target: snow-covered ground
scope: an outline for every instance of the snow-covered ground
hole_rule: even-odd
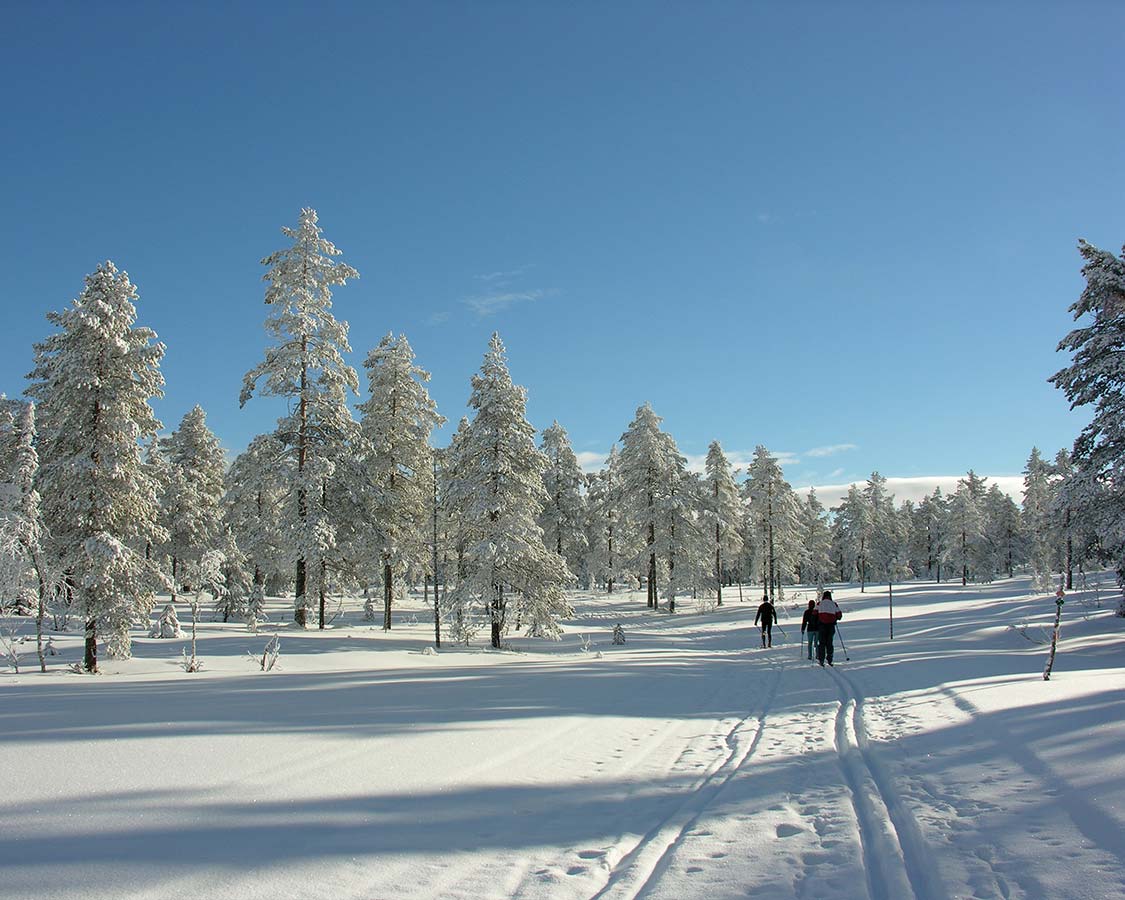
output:
[[[30,643],[21,674],[0,673],[0,896],[7,898],[386,898],[668,898],[1058,898],[1125,898],[1125,620],[1113,617],[1111,590],[1070,594],[1053,679],[1042,681],[1047,647],[1034,643],[1054,615],[1053,597],[1030,596],[1026,578],[983,586],[909,584],[895,590],[895,640],[888,640],[886,588],[839,590],[848,656],[838,644],[834,670],[809,663],[797,642],[802,591],[789,593],[773,649],[761,650],[752,622],[758,591],[727,589],[723,608],[703,612],[686,600],[675,616],[647,612],[640,594],[576,595],[576,616],[559,644],[516,638],[514,653],[448,646],[426,655],[432,624],[417,598],[398,614],[391,633],[361,622],[357,600],[325,632],[294,630],[280,610],[258,636],[239,625],[204,624],[198,641],[204,672],[187,675],[178,663],[185,640],[137,639],[131,661],[105,660],[98,678],[67,673],[64,664],[80,659],[80,631],[60,639],[50,674],[38,674]],[[283,635],[280,669],[262,674],[246,652],[259,654],[273,630]],[[616,622],[627,630],[624,647],[609,643]]]

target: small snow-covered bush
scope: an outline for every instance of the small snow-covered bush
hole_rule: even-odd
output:
[[[280,656],[280,636],[274,635],[265,647],[260,660],[260,671],[271,671],[275,666]]]
[[[150,637],[157,638],[180,638],[182,635],[179,621],[173,604],[169,603],[164,608],[159,619],[150,632]]]
[[[615,645],[624,645],[626,642],[625,633],[622,625],[619,623],[614,626],[613,631],[612,643]]]

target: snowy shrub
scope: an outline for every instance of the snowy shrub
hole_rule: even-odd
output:
[[[268,616],[265,611],[265,597],[263,584],[255,583],[252,588],[247,603],[247,626],[251,632],[257,633],[260,624],[268,620]]]
[[[185,672],[190,673],[194,673],[203,670],[203,663],[194,654],[189,658],[186,647],[181,650],[181,665]]]
[[[589,635],[580,635],[580,649],[584,652],[589,652],[592,645],[592,641]]]
[[[150,632],[150,637],[157,638],[180,638],[182,634],[176,612],[173,604],[169,603],[164,608],[159,619]]]
[[[275,666],[280,656],[280,636],[274,635],[264,648],[260,661],[260,671],[271,671]]]
[[[614,626],[613,631],[612,643],[615,645],[624,645],[626,642],[625,633],[622,625],[619,623]]]

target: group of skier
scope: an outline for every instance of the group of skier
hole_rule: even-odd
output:
[[[808,659],[812,660],[815,646],[816,657],[819,664],[823,667],[826,659],[829,666],[833,666],[834,639],[837,622],[842,618],[842,610],[833,598],[830,590],[824,590],[819,601],[810,600],[802,618],[801,632],[807,642]],[[762,648],[772,647],[772,626],[778,621],[776,609],[768,595],[763,595],[762,602],[759,606],[753,623],[761,628]]]

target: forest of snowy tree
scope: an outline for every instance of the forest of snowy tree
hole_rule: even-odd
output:
[[[877,471],[832,509],[789,486],[777,458],[760,445],[745,471],[734,471],[718,441],[711,443],[703,473],[692,472],[650,404],[640,405],[600,472],[583,473],[563,426],[556,421],[538,435],[526,417],[526,391],[512,381],[501,338],[494,334],[470,387],[469,416],[461,420],[447,448],[432,447],[432,431],[443,422],[406,336],[388,334],[365,356],[366,390],[349,362],[349,326],[332,314],[332,291],[359,275],[323,235],[314,210],[304,209],[283,248],[264,259],[267,347],[263,360],[244,376],[241,404],[261,395],[285,398],[287,413],[227,465],[223,447],[197,405],[167,434],[150,404],[163,393],[162,345],[153,331],[137,324],[137,289],[111,261],[98,266],[68,309],[47,316],[55,331],[37,345],[25,401],[0,402],[0,603],[36,620],[42,666],[44,633],[80,621],[86,633],[85,668],[96,672],[99,644],[112,656],[128,657],[134,629],[148,629],[158,592],[188,603],[197,618],[204,593],[215,615],[256,628],[264,616],[264,596],[292,594],[294,622],[324,628],[335,596],[362,594],[366,618],[391,628],[393,606],[408,588],[421,588],[434,614],[434,640],[468,641],[485,628],[495,648],[513,631],[553,638],[570,612],[566,590],[646,589],[648,606],[675,612],[677,596],[723,600],[750,583],[780,599],[789,584],[894,583],[913,578],[982,582],[1028,570],[1042,590],[1071,585],[1088,567],[1112,565],[1125,583],[1125,260],[1080,241],[1087,287],[1070,309],[1078,325],[1058,346],[1071,353],[1071,364],[1050,378],[1075,407],[1092,407],[1092,420],[1070,447],[1047,457],[1033,447],[1025,464],[1023,506],[970,470],[953,491],[898,504]],[[174,608],[156,628],[176,620]]]

